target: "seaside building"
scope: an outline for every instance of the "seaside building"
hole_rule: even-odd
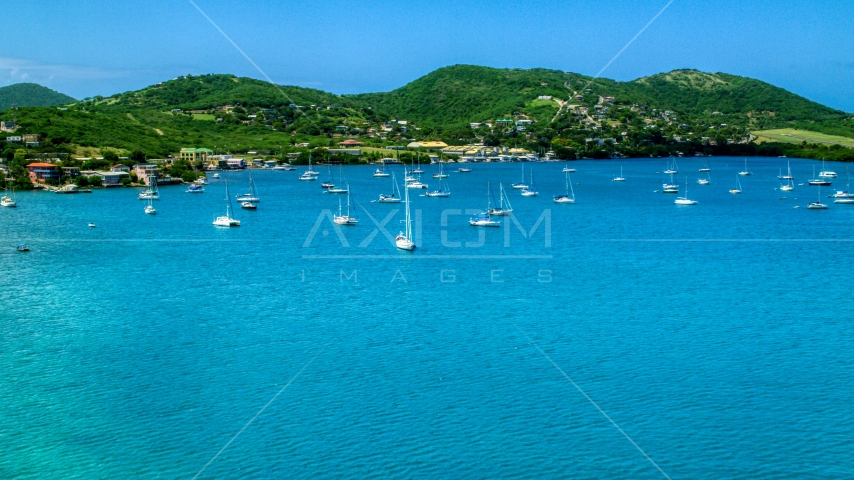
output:
[[[212,150],[205,148],[182,148],[180,151],[180,159],[188,161],[194,164],[198,162],[208,163],[208,157],[213,154]]]
[[[350,139],[339,142],[338,141],[338,145],[342,147],[358,147],[363,146],[363,143],[356,140]]]
[[[27,165],[28,175],[32,183],[41,183],[59,181],[60,179],[60,168],[56,165],[48,163],[35,162]]]
[[[134,167],[134,171],[139,179],[139,181],[147,185],[149,184],[149,178],[152,177],[159,178],[161,171],[158,165],[145,163],[140,163],[142,164],[138,164]]]

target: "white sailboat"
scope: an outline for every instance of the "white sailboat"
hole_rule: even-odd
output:
[[[729,190],[729,193],[734,194],[741,194],[742,192],[742,187],[739,179],[737,175],[736,180],[736,187],[732,189]]]
[[[837,199],[834,203],[854,203],[854,194],[849,193],[850,185],[850,174],[847,173],[847,181],[845,190],[838,191],[829,197]],[[846,200],[844,201],[838,201],[840,200]],[[846,201],[850,199],[852,201]],[[846,171],[848,170],[846,166]]]
[[[491,206],[491,191],[489,182],[488,181],[487,202],[487,210],[474,217],[470,218],[469,222],[471,226],[488,227],[498,227],[502,224],[500,222],[492,219],[490,214]]]
[[[619,176],[620,177],[615,177],[614,176],[613,181],[618,182],[623,182],[627,180],[623,177],[623,169],[621,165],[621,172]]]
[[[333,176],[331,170],[331,164],[327,161],[328,180],[322,182],[320,186],[325,189],[331,188],[335,186]]]
[[[702,185],[709,185],[710,183],[710,176],[707,170],[707,174],[706,178],[701,178],[703,177],[698,178],[697,183],[697,184]]]
[[[511,187],[515,189],[527,189],[528,185],[525,182],[525,176],[524,165],[522,165],[522,179],[521,183],[511,183]]]
[[[299,180],[304,181],[316,181],[318,177],[319,173],[312,170],[312,163],[311,152],[309,155],[309,162],[308,169],[300,175]]]
[[[688,190],[688,186],[687,177],[686,178],[685,195],[676,199],[674,203],[677,205],[696,205],[699,203],[695,200],[690,200],[687,194]]]
[[[392,174],[392,192],[390,195],[380,194],[379,196],[378,203],[399,203],[402,201],[399,188],[393,173]]]
[[[448,178],[448,173],[447,175],[444,171],[443,165],[444,165],[441,161],[440,164],[440,169],[439,173],[433,175],[433,178],[441,179],[446,178]]]
[[[676,164],[675,158],[671,157],[671,162],[673,163],[668,162],[668,168],[663,172],[666,174],[672,175],[674,174],[678,174],[678,168]]]
[[[670,182],[668,183],[664,183],[662,186],[662,192],[665,193],[678,193],[679,188],[678,184],[675,184],[673,178],[673,174],[671,174],[670,177]]]
[[[349,194],[349,183],[347,183],[347,186],[336,187],[335,184],[326,189],[328,193],[339,194]],[[343,184],[343,173],[342,168],[339,164],[339,179]]]
[[[706,160],[705,166],[699,169],[699,172],[709,172],[711,171],[710,166],[708,162],[708,160]]]
[[[405,189],[405,230],[397,235],[395,239],[396,248],[408,251],[413,251],[416,247],[416,246],[413,240],[412,231],[412,225],[410,211],[410,206],[409,193],[408,189]]]
[[[439,178],[439,190],[429,191],[424,194],[429,197],[450,197],[450,191],[447,180],[444,178]]]
[[[382,168],[377,168],[373,175],[375,177],[388,177],[391,175],[384,170],[385,164],[385,163],[383,160],[381,167]]]
[[[810,209],[826,209],[829,207],[825,204],[821,203],[821,201],[820,186],[819,185],[818,192],[818,201],[809,203],[807,208]]]
[[[738,172],[738,175],[743,176],[748,176],[752,173],[747,170],[747,160],[745,156],[744,161],[744,170],[740,172]]]
[[[16,201],[13,196],[14,196],[14,188],[10,194],[8,183],[8,178],[4,176],[5,183],[4,188],[4,194],[0,200],[0,207],[15,208],[17,205]]]
[[[526,186],[526,187],[522,189],[521,195],[528,197],[537,196],[538,192],[534,190],[534,185],[533,170],[531,167],[530,172],[530,186]]]
[[[249,175],[249,192],[245,194],[239,195],[235,198],[239,202],[249,202],[256,203],[261,202],[257,194],[254,182],[252,176],[251,169]]]
[[[488,211],[489,214],[495,216],[506,216],[512,213],[513,209],[510,203],[509,198],[506,192],[503,188],[503,184],[500,184],[500,196],[498,206],[490,209]]]
[[[573,173],[577,170],[573,168],[568,167],[568,162],[564,168],[563,168],[562,172],[565,173],[570,172],[568,173]]]
[[[417,168],[411,171],[411,173],[416,174],[422,174],[425,172],[421,169],[420,164],[420,149],[417,154]]]
[[[232,218],[232,210],[231,201],[229,193],[227,179],[226,182],[226,215],[217,217],[213,223],[214,226],[229,227],[240,226],[240,221]]]
[[[152,203],[152,199],[148,199],[148,205],[144,208],[144,212],[145,214],[154,215],[157,213],[155,208]]]
[[[339,196],[339,210],[338,215],[333,216],[333,220],[336,224],[341,225],[354,225],[358,224],[358,220],[351,215],[350,208],[351,206],[349,190],[349,184],[347,184],[347,214],[345,215],[342,214],[341,200]]]
[[[559,195],[554,197],[554,202],[564,204],[575,204],[575,199],[574,190],[572,189],[570,177],[568,171],[565,174],[565,183],[566,193],[563,195]]]
[[[141,200],[159,200],[159,191],[157,185],[157,176],[149,176],[149,188],[139,194],[138,197]]]

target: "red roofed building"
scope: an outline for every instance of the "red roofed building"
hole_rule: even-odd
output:
[[[59,181],[61,177],[60,168],[56,165],[48,163],[37,163],[28,164],[26,167],[28,171],[31,182]]]
[[[339,146],[349,147],[362,146],[363,144],[364,143],[351,139],[349,139],[338,143]]]

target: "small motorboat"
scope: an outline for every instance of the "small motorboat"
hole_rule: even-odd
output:
[[[96,224],[92,222],[89,222],[88,225],[88,227],[92,228],[96,228]]]
[[[21,243],[16,246],[16,250],[20,252],[29,252],[30,250],[30,248],[26,245],[28,244]]]
[[[254,210],[258,208],[257,207],[254,203],[247,201],[241,203],[241,208],[246,209],[250,209]]]

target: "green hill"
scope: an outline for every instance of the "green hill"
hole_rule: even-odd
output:
[[[186,146],[206,146],[234,152],[253,150],[277,151],[284,146],[309,140],[314,145],[335,146],[337,134],[357,136],[372,145],[408,143],[412,139],[441,139],[452,145],[479,141],[487,145],[519,145],[533,150],[559,148],[585,155],[607,155],[617,145],[623,154],[643,155],[668,153],[661,149],[703,151],[710,146],[749,143],[750,131],[789,128],[854,138],[854,123],[848,115],[764,82],[728,74],[678,70],[624,82],[547,69],[500,69],[457,64],[437,70],[391,92],[341,96],[319,90],[289,86],[277,86],[263,81],[231,75],[184,76],[139,90],[79,101],[62,110],[35,106],[19,108],[17,118],[21,133],[39,133],[44,151],[79,151],[83,148],[109,147],[126,151],[141,150],[151,155],[166,155]],[[0,90],[42,92],[28,97],[44,99],[46,91],[62,97],[62,103],[71,99],[36,85],[20,84]],[[601,140],[593,153],[587,138],[612,139],[605,147]],[[391,119],[407,120],[416,127],[385,123]],[[512,122],[523,118],[533,121],[521,127]],[[469,123],[483,123],[482,127],[470,128]],[[0,118],[11,120],[8,110]]]
[[[707,116],[715,112],[741,115],[744,123],[761,121],[763,127],[795,121],[812,121],[837,120],[845,117],[844,113],[811,101],[780,88],[758,80],[720,73],[711,74],[692,70],[679,70],[625,82],[542,69],[501,69],[464,65],[457,65],[437,70],[391,92],[358,95],[353,97],[383,112],[431,125],[461,125],[509,116],[515,112],[528,113],[540,121],[549,120],[558,107],[536,112],[527,111],[538,105],[535,99],[542,94],[567,101],[575,92],[585,97],[581,104],[594,105],[599,96],[613,96],[621,104],[638,104],[691,116]]]
[[[51,106],[71,103],[76,101],[74,98],[34,83],[19,83],[0,88],[0,111],[6,110],[14,105],[21,107],[32,106]]]

